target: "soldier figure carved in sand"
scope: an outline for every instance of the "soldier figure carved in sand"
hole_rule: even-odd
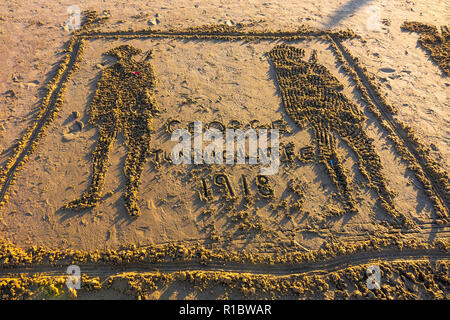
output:
[[[91,182],[89,188],[81,197],[66,204],[66,209],[83,209],[93,207],[100,201],[108,164],[109,153],[118,133],[123,132],[128,150],[125,163],[124,172],[126,180],[126,190],[124,196],[125,206],[130,216],[140,216],[140,209],[137,202],[138,198],[138,190],[143,167],[149,154],[150,142],[150,135],[153,117],[158,113],[157,105],[154,94],[154,90],[156,78],[152,66],[145,61],[135,61],[132,56],[142,54],[141,50],[128,45],[122,45],[106,52],[105,55],[112,56],[118,59],[116,63],[103,70],[97,89],[88,110],[90,116],[89,123],[99,128],[99,139],[93,155],[93,169]]]
[[[342,92],[343,86],[331,72],[317,61],[317,52],[314,50],[309,60],[304,60],[304,50],[286,45],[278,45],[269,52],[269,56],[275,68],[276,78],[282,97],[286,112],[299,126],[310,125],[314,132],[315,139],[318,145],[320,162],[324,165],[342,199],[346,211],[356,212],[356,205],[349,179],[336,150],[336,141],[334,133],[338,134],[357,155],[360,172],[367,178],[369,185],[377,192],[381,205],[388,213],[392,215],[397,223],[410,225],[412,223],[395,209],[392,192],[388,189],[386,181],[382,172],[382,164],[371,140],[363,130],[364,117],[356,107]]]

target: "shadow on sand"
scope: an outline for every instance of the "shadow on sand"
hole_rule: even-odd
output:
[[[374,0],[350,0],[344,5],[336,10],[323,25],[325,29],[330,29],[336,26],[342,21],[353,14],[360,9],[368,4]]]

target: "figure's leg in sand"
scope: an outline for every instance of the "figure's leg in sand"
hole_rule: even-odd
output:
[[[89,189],[79,198],[68,203],[65,207],[69,209],[83,209],[93,207],[101,198],[101,192],[103,188],[105,175],[108,167],[108,158],[110,150],[117,136],[117,130],[116,125],[112,124],[101,128],[99,134],[100,136],[95,150],[93,153],[93,170],[91,182]]]
[[[128,212],[131,216],[139,216],[141,213],[138,203],[138,193],[140,182],[140,180],[144,165],[149,155],[150,143],[150,128],[147,126],[148,120],[143,117],[140,117],[131,124],[131,130],[126,129],[125,135],[127,140],[128,150],[127,156],[125,162],[124,172],[126,181],[126,190],[124,195],[125,205]]]
[[[353,196],[350,184],[349,179],[342,164],[342,162],[336,151],[336,143],[330,128],[321,124],[313,125],[315,136],[319,151],[319,161],[323,164],[337,189],[339,195],[344,205],[344,209],[348,212],[356,213],[357,211],[355,206],[356,202]]]
[[[370,139],[360,127],[353,124],[347,123],[338,129],[338,130],[342,138],[356,154],[358,158],[360,171],[368,180],[370,185],[376,192],[383,208],[388,213],[397,221],[407,226],[412,226],[413,222],[396,210],[393,199],[394,196],[387,186],[387,182],[383,174],[383,167],[380,159]]]

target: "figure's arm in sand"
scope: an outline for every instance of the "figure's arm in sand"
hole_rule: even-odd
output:
[[[101,77],[98,82],[96,91],[92,100],[89,106],[88,110],[90,117],[89,122],[93,125],[97,125],[101,122],[105,115],[112,113],[116,102],[116,95],[113,88],[113,85],[110,80],[114,78],[113,70],[108,68],[103,71]]]
[[[158,104],[156,100],[155,94],[156,80],[153,69],[150,65],[146,63],[142,70],[146,85],[143,90],[140,94],[140,100],[143,105],[143,109],[147,111],[144,112],[150,116],[154,116],[160,112]]]

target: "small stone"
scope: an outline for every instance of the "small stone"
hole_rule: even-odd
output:
[[[76,136],[70,133],[67,133],[63,135],[62,140],[64,142],[69,142],[75,139],[76,137]]]
[[[160,20],[159,22],[159,19],[155,18],[153,18],[149,20],[148,23],[148,24],[152,26],[155,25],[159,24]]]
[[[389,68],[380,68],[379,70],[386,73],[390,73],[395,72],[395,69]]]

